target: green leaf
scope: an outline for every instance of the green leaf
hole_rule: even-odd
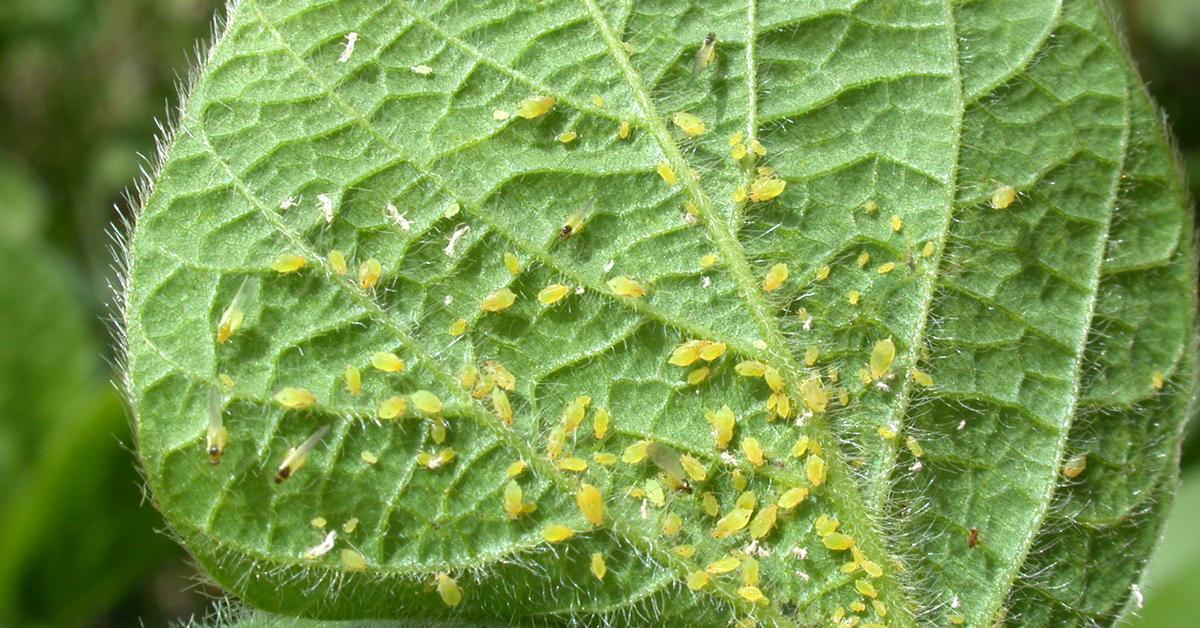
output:
[[[1105,13],[1096,2],[581,2],[475,3],[242,1],[235,8],[192,91],[131,241],[125,321],[129,386],[148,484],[172,528],[217,581],[256,607],[311,618],[537,622],[828,623],[845,614],[870,624],[1112,623],[1127,601],[1161,526],[1194,375],[1191,223],[1167,139]],[[792,488],[812,494],[765,532],[761,520],[726,537],[701,503],[712,492],[725,518],[746,483],[758,514]],[[484,382],[494,361],[513,373],[511,427]],[[213,397],[229,440],[219,464],[209,464],[206,441]],[[721,452],[705,413],[727,406],[737,419],[728,451]],[[693,592],[686,578],[729,555],[740,565]],[[582,482],[601,489],[607,513],[585,517],[574,498]],[[511,521],[504,505],[509,464],[527,462]],[[650,441],[648,456],[605,466],[592,458]],[[303,442],[315,443],[302,468],[276,484],[277,470]],[[580,431],[563,438],[570,405],[590,396]],[[244,319],[225,343],[216,334],[233,302]],[[694,359],[692,340],[726,344],[723,356]],[[574,529],[573,538],[549,544],[541,532],[554,523]],[[446,576],[463,589],[461,605],[442,603]],[[552,283],[572,289],[552,306],[537,298]],[[706,469],[680,484],[685,453]],[[763,602],[744,589],[756,559]],[[420,462],[448,447],[457,455],[433,469]],[[381,351],[404,360],[404,370],[379,370]],[[612,415],[604,440],[591,433],[601,409]],[[602,582],[588,571],[593,552],[607,560]],[[348,367],[362,374],[360,395],[342,381]],[[585,472],[560,467],[572,455],[588,461]],[[790,454],[801,436],[811,445],[799,459]],[[768,399],[792,408],[776,421]],[[715,33],[713,63],[702,46]]]

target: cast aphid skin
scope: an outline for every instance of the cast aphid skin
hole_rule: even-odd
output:
[[[593,418],[593,435],[598,440],[602,440],[606,438],[611,420],[610,412],[605,408],[599,408],[596,412]]]
[[[304,256],[293,254],[281,254],[269,267],[274,271],[281,274],[288,274],[293,273],[302,269],[307,265],[307,260]]]
[[[339,276],[347,274],[348,270],[348,265],[344,253],[339,250],[335,249],[329,251],[327,259],[330,270]]]
[[[660,162],[656,167],[656,171],[664,181],[670,186],[675,186],[677,182],[676,173],[670,164],[666,162]]]
[[[537,298],[540,303],[545,306],[549,306],[559,302],[562,299],[569,294],[570,290],[568,286],[561,284],[550,284],[538,293]]]
[[[694,58],[692,70],[692,78],[696,77],[712,64],[716,56],[716,35],[713,31],[706,34]]]
[[[1005,185],[996,189],[992,194],[990,198],[990,205],[996,209],[1004,209],[1009,207],[1015,200],[1017,195],[1015,189],[1009,185]]]
[[[787,279],[789,274],[788,264],[778,263],[772,266],[765,275],[763,283],[763,290],[767,292],[773,292],[779,289]]]
[[[290,478],[306,463],[308,455],[330,428],[329,424],[325,425],[308,437],[299,447],[291,448],[278,468],[274,478],[275,483],[279,484]]]
[[[705,123],[698,117],[690,113],[682,112],[672,115],[672,122],[689,137],[696,137],[704,134],[707,130]]]
[[[337,535],[336,531],[329,531],[326,535],[323,541],[317,545],[307,549],[304,553],[305,560],[312,561],[317,559],[331,551],[336,540]]]
[[[889,376],[890,369],[896,354],[896,348],[894,343],[890,337],[883,340],[877,341],[873,347],[870,358],[869,366],[871,379],[874,381],[879,381]]]
[[[440,415],[443,409],[443,404],[439,398],[431,392],[423,390],[419,390],[409,395],[409,397],[415,408],[422,413],[433,416]]]
[[[346,391],[350,394],[356,396],[360,395],[362,391],[362,382],[361,373],[357,367],[350,366],[345,369],[343,377]]]
[[[649,478],[644,483],[644,492],[647,500],[656,507],[661,508],[665,505],[665,497],[662,486],[655,478]]]
[[[685,477],[685,470],[681,462],[681,456],[676,450],[669,446],[656,442],[651,441],[647,446],[647,456],[653,464],[666,474],[672,480],[676,483],[681,483]]]
[[[598,552],[591,553],[590,564],[590,571],[596,579],[602,581],[607,573],[607,566],[604,556]]]
[[[827,466],[825,461],[820,455],[814,454],[810,454],[806,460],[805,467],[806,475],[810,483],[814,488],[823,485],[827,476]]]
[[[641,284],[634,280],[624,276],[620,276],[609,280],[607,284],[610,289],[615,294],[619,296],[631,298],[642,298],[647,294],[646,290]]]
[[[541,529],[541,536],[547,542],[556,544],[570,539],[575,536],[576,532],[570,527],[560,524],[551,524]]]
[[[461,603],[463,592],[455,580],[445,573],[438,573],[436,576],[436,589],[444,604],[449,607],[456,607]]]
[[[382,267],[380,262],[374,258],[370,258],[361,264],[358,271],[358,284],[361,289],[368,292],[374,289],[378,285],[382,272]]]
[[[210,464],[214,465],[219,464],[228,440],[228,433],[222,421],[224,399],[217,385],[210,389],[208,422],[206,432],[206,448]]]
[[[602,526],[606,519],[606,511],[602,492],[596,487],[590,484],[582,483],[576,493],[575,502],[586,519],[595,526]]]
[[[497,415],[505,425],[512,425],[514,414],[509,400],[503,389],[499,388],[495,388],[491,394],[491,400],[495,411]]]
[[[248,277],[242,282],[230,303],[223,313],[219,321],[217,331],[217,341],[222,344],[228,341],[237,331],[244,321],[246,308],[253,301],[258,289],[258,282]]]
[[[554,96],[531,96],[521,103],[515,112],[517,116],[527,119],[535,119],[544,115],[550,111],[555,105],[557,101]]]
[[[276,402],[285,407],[290,409],[299,410],[307,409],[316,403],[317,399],[313,393],[306,388],[286,387],[277,392],[274,398]]]
[[[431,438],[435,444],[442,444],[446,438],[449,425],[442,416],[434,416],[429,425],[430,429],[429,433]]]
[[[377,413],[378,418],[385,420],[392,420],[400,418],[404,415],[407,409],[407,402],[403,397],[393,396],[381,402],[378,408]]]
[[[481,302],[480,306],[481,310],[491,313],[501,312],[506,310],[514,304],[517,296],[509,288],[502,288],[491,293]]]
[[[396,373],[404,371],[406,367],[405,361],[392,352],[377,352],[372,354],[370,360],[373,367],[380,371],[391,373]]]

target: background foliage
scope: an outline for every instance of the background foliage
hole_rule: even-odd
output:
[[[140,618],[152,625],[206,611],[208,600],[175,544],[155,532],[162,520],[141,498],[129,446],[128,427],[103,357],[111,355],[102,320],[110,275],[105,228],[140,164],[138,154],[149,154],[156,119],[175,96],[174,82],[187,71],[194,40],[208,37],[213,0],[10,0],[0,5],[0,197],[3,201],[0,248],[8,264],[0,279],[0,518],[0,624],[128,625]],[[1198,0],[1126,0],[1122,5],[1134,54],[1160,105],[1167,111],[1192,175],[1193,195],[1200,190],[1200,7]],[[1146,585],[1147,604],[1138,623],[1155,626],[1183,625],[1190,615],[1186,600],[1200,568],[1200,545],[1183,525],[1169,525],[1166,542]],[[1177,500],[1175,519],[1200,516],[1200,443],[1193,428],[1184,455],[1184,488]]]

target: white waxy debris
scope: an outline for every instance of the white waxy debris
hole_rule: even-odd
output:
[[[1137,610],[1141,610],[1144,605],[1144,596],[1138,584],[1135,583],[1130,586],[1132,597],[1135,603]]]
[[[731,453],[727,451],[723,451],[720,456],[722,462],[728,465],[736,465],[737,461],[736,457]]]
[[[420,64],[409,67],[412,72],[421,76],[430,76],[433,72],[433,68],[427,65],[423,64]]]
[[[801,571],[795,571],[796,575],[801,578],[806,582],[810,580],[810,576],[806,573]]]
[[[406,213],[402,214],[391,202],[385,208],[386,215],[391,221],[399,226],[404,231],[410,231],[412,226],[412,222],[406,218]]]
[[[813,323],[813,318],[809,316],[803,323],[803,327],[804,331],[811,331]]]
[[[794,547],[791,551],[792,555],[801,560],[807,559],[808,555],[807,549],[803,547]]]
[[[690,226],[694,226],[697,222],[697,218],[693,215],[685,212],[684,215],[684,222]]]
[[[966,421],[965,420],[961,420],[956,429],[960,430],[964,429],[966,425]]]
[[[606,273],[611,271],[615,265],[615,260],[609,260],[605,265],[603,269]]]
[[[760,339],[754,342],[754,347],[760,350],[765,350],[767,347],[767,343]]]
[[[575,290],[576,295],[583,295],[586,291],[585,287],[581,285],[582,286],[578,286]]]
[[[319,209],[325,219],[327,224],[332,224],[334,217],[334,212],[332,200],[327,194],[319,194],[317,197]]]
[[[711,285],[711,279],[709,276],[706,276],[702,277],[702,287],[705,288],[709,288]]]
[[[331,551],[335,543],[337,535],[336,531],[330,531],[321,543],[306,550],[303,557],[308,560],[314,560],[326,554]]]
[[[357,40],[359,36],[357,32],[351,32],[347,33],[343,51],[338,59],[338,63],[345,63],[350,59],[354,51]]]
[[[293,196],[289,196],[284,199],[280,202],[279,208],[285,210],[295,206],[299,203],[297,201]]]
[[[909,470],[914,472],[918,472],[923,469],[923,463],[919,460],[913,463],[909,468]]]
[[[446,295],[443,300],[443,304],[447,306],[451,305],[453,302],[453,296],[451,295]]]
[[[952,600],[951,605],[951,609],[956,609],[960,608],[961,604],[961,600],[956,593]]]
[[[459,242],[466,234],[470,230],[470,225],[464,225],[455,230],[455,231],[451,236],[447,245],[444,249],[445,256],[453,256],[456,248]]]

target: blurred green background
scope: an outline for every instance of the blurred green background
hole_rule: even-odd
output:
[[[0,625],[107,626],[160,625],[206,614],[219,592],[202,583],[180,549],[161,531],[162,521],[141,493],[126,417],[114,385],[113,350],[105,323],[114,275],[108,227],[128,205],[123,196],[154,151],[155,121],[164,119],[195,57],[196,43],[208,39],[217,0],[0,0],[0,253],[6,264],[0,283]],[[1123,0],[1115,6],[1125,20],[1131,48],[1150,87],[1172,124],[1191,177],[1193,195],[1200,193],[1200,0]],[[1196,610],[1188,606],[1200,574],[1200,536],[1191,533],[1188,523],[1200,519],[1200,431],[1192,429],[1184,450],[1184,485],[1162,548],[1143,588],[1146,606],[1131,624],[1156,627],[1196,625]]]

